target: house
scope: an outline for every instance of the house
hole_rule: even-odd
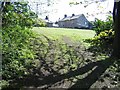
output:
[[[64,15],[64,18],[58,21],[58,23],[59,27],[64,28],[82,28],[91,29],[92,28],[92,24],[88,21],[84,15],[84,14],[77,15],[73,14],[71,15],[73,16],[70,16]]]
[[[50,21],[47,15],[45,19],[46,20],[44,20],[46,24],[47,27],[53,27],[53,22]]]

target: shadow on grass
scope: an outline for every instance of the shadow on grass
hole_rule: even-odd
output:
[[[112,42],[113,44],[113,39],[111,38],[106,38],[105,40],[101,38],[98,38],[97,40],[96,36],[93,38],[89,39],[85,39],[84,41],[85,43],[89,43],[90,44],[90,48],[89,46],[88,51],[94,53],[95,56],[102,55],[103,54],[109,56],[110,56],[113,50],[112,49],[113,47]],[[104,37],[103,36],[103,38],[104,38]]]
[[[30,75],[25,77],[25,78],[14,80],[16,81],[10,82],[13,83],[13,87],[15,87],[29,89],[31,88],[35,90],[39,88],[42,89],[59,88],[64,88],[60,85],[65,83],[67,82],[61,82],[64,81],[66,79],[69,81],[71,81],[71,78],[75,78],[80,75],[84,76],[84,78],[78,79],[73,85],[73,80],[72,80],[71,84],[65,87],[66,89],[81,88],[89,89],[100,77],[106,70],[108,67],[114,63],[114,58],[112,61],[112,58],[107,58],[103,60],[98,60],[100,61],[92,62],[95,60],[90,59],[89,61],[91,62],[88,62],[84,59],[88,56],[89,56],[89,53],[83,49],[86,53],[82,53],[82,49],[83,48],[73,47],[76,49],[71,49],[72,47],[70,46],[69,48],[65,46],[65,48],[68,50],[64,52],[64,48],[62,49],[61,47],[60,52],[62,52],[59,56],[61,55],[62,56],[58,58],[60,64],[58,67],[56,63],[57,68],[53,67],[55,66],[54,59],[54,57],[48,58],[53,55],[50,51],[50,50],[54,50],[54,49],[57,45],[53,43],[50,39],[45,36],[44,36],[48,42],[48,46],[45,48],[43,48],[43,46],[45,47],[44,41],[40,43],[38,48],[36,48],[36,52],[38,49],[38,55],[37,59],[41,61],[40,62],[41,66],[38,68],[33,69],[33,70]],[[77,56],[78,57],[80,57],[80,58],[78,58],[83,60],[80,62],[86,62],[88,63],[86,64],[84,63],[84,66],[80,66],[81,64],[74,70],[68,69],[71,65],[75,59],[78,60]],[[67,59],[72,61],[69,61],[64,64],[61,60],[63,59],[63,61],[65,60],[65,56],[63,54],[71,56]],[[67,66],[68,71],[65,73],[60,73],[60,70],[66,69],[66,65]],[[43,54],[41,52],[40,54],[41,48],[46,49]],[[46,61],[50,59],[49,63]],[[75,58],[73,59],[74,55],[75,56],[77,57]],[[78,61],[77,62],[76,66],[80,61]],[[81,47],[80,44],[79,47]],[[84,58],[81,58],[82,56]],[[80,50],[81,52],[79,52]],[[67,65],[65,64],[69,64]],[[52,47],[53,46],[55,47]],[[87,75],[84,75],[85,74]]]
[[[107,58],[104,60],[98,61],[89,63],[86,65],[73,71],[69,71],[68,73],[62,74],[57,73],[57,74],[55,73],[54,75],[54,73],[50,75],[46,76],[41,76],[41,75],[40,71],[39,73],[37,73],[38,75],[36,76],[36,73],[29,76],[24,79],[20,80],[20,79],[14,82],[15,83],[19,83],[20,86],[18,87],[23,86],[27,88],[30,87],[38,88],[38,87],[46,89],[48,89],[51,85],[61,81],[65,79],[70,79],[72,77],[79,76],[77,75],[82,75],[90,71],[92,72],[90,73],[84,78],[79,80],[73,85],[68,89],[78,88],[82,88],[89,89],[91,85],[93,85],[106,70],[108,67],[114,63],[114,60],[110,59],[112,58]],[[46,87],[41,87],[44,86]]]
[[[86,49],[82,48],[81,44],[74,45],[74,42],[72,46],[72,44],[66,41],[70,41],[69,38],[64,38],[65,40],[69,45],[65,44],[55,44],[58,42],[50,40],[49,38],[43,35],[44,39],[44,40],[41,38],[36,39],[33,43],[34,51],[36,51],[36,56],[38,56],[34,59],[37,59],[39,61],[40,65],[38,68],[34,68],[33,71],[31,71],[30,75],[23,78],[15,79],[14,81],[10,82],[12,90],[13,90],[14,87],[17,87],[14,89],[17,90],[16,88],[23,89],[34,89],[32,90],[41,89],[59,88],[64,88],[62,87],[61,84],[67,83],[65,82],[61,82],[64,81],[66,79],[69,81],[71,81],[71,78],[75,78],[80,75],[81,75],[85,78],[78,79],[78,77],[76,82],[73,82],[73,80],[72,80],[71,84],[65,87],[63,87],[67,89],[81,88],[82,89],[89,89],[101,76],[107,69],[110,66],[114,63],[114,59],[110,58],[110,57],[103,60],[96,61],[96,62],[91,58],[89,59],[89,53],[91,55],[90,51],[91,52],[95,55],[93,57],[97,55],[100,55],[103,51],[104,50],[100,48],[100,49],[102,52],[98,52],[99,48],[98,46],[94,46],[93,48],[88,49],[88,52]],[[60,71],[60,70],[64,70],[62,69],[66,69],[68,70],[67,72],[62,74]],[[70,69],[74,67],[75,66],[71,67],[73,65],[77,66],[77,69],[73,70]],[[56,63],[55,64],[55,58],[57,59],[56,61],[60,61]],[[57,54],[54,52],[59,51]],[[64,63],[64,62],[66,58],[66,63]],[[42,40],[40,41],[36,42],[38,41],[36,40]],[[93,49],[94,48],[96,49]],[[58,56],[55,56],[56,55]],[[68,68],[65,68],[66,67]],[[87,75],[84,75],[85,74]]]
[[[110,58],[106,58],[105,60],[94,62],[96,63],[92,63],[84,67],[92,67],[88,69],[90,69],[96,67],[88,76],[82,79],[77,81],[70,89],[75,88],[84,88],[89,89],[90,87],[90,85],[91,87],[93,83],[94,84],[106,70],[109,66],[113,64],[115,62]]]

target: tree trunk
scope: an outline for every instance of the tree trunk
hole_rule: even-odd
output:
[[[114,2],[113,16],[114,26],[115,35],[113,45],[113,49],[112,56],[118,58],[120,58],[120,1],[118,2]]]

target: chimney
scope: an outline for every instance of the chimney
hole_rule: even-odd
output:
[[[65,18],[68,16],[65,14],[64,17]]]
[[[72,17],[76,15],[74,14],[72,14]]]
[[[49,19],[47,15],[45,18],[45,20],[48,20]]]

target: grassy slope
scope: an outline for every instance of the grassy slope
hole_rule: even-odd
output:
[[[95,32],[91,30],[79,29],[73,29],[59,28],[55,28],[41,27],[37,28],[39,27],[34,27],[33,30],[38,33],[41,34],[48,36],[50,38],[54,39],[58,39],[59,40],[60,39],[64,36],[68,37],[76,41],[81,41],[83,39],[92,38],[95,34]]]

